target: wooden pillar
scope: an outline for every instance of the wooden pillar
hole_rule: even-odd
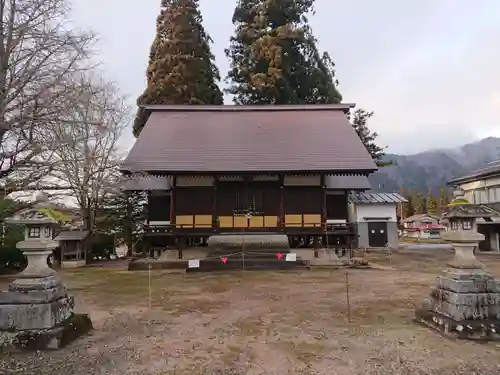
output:
[[[279,175],[280,187],[280,227],[283,228],[285,227],[285,221],[284,202],[284,175],[282,174]]]
[[[175,223],[175,219],[174,215],[175,211],[174,209],[175,203],[175,194],[176,180],[176,176],[173,176],[172,181],[171,191],[170,200],[170,221],[171,225]]]
[[[327,200],[326,191],[326,179],[324,174],[321,174],[321,184],[323,200],[321,217],[323,229],[326,231],[327,212],[326,207],[326,198]]]
[[[213,196],[212,216],[212,227],[215,228],[218,226],[217,207],[217,187],[218,181],[217,177],[214,176]]]

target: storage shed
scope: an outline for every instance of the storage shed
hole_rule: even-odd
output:
[[[394,248],[398,247],[397,205],[408,201],[398,193],[353,192],[349,196],[349,220],[356,223],[357,239],[359,248],[381,248],[385,247]]]
[[[62,231],[53,239],[59,242],[61,250],[61,268],[72,268],[85,266],[87,261],[87,246],[90,235],[90,231]]]

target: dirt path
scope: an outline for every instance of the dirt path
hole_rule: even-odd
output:
[[[111,269],[92,268],[64,273],[64,278],[77,298],[79,310],[90,312],[96,328],[92,335],[59,352],[34,355],[16,355],[1,360],[0,373],[5,374],[181,374],[340,374],[499,374],[500,350],[495,344],[482,345],[447,340],[412,322],[414,308],[427,295],[437,274],[448,254],[413,255],[395,253],[391,260],[392,270],[350,270],[351,323],[347,321],[345,271],[250,272],[225,275],[154,273],[152,279],[152,309],[148,308],[148,273],[135,273]],[[491,258],[486,260],[490,269],[500,277],[500,261]],[[374,254],[372,260],[387,265],[387,258]]]

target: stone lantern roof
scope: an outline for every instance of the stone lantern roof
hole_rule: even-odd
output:
[[[470,203],[465,197],[465,192],[461,189],[456,189],[453,193],[453,200],[448,204],[443,213],[442,220],[457,219],[463,219],[484,218],[496,216],[499,214],[496,211],[486,205]]]

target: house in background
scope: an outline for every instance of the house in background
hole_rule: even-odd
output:
[[[465,194],[465,199],[471,203],[484,205],[494,210],[497,214],[490,217],[480,218],[476,219],[477,231],[485,235],[485,240],[478,245],[481,251],[500,251],[500,159],[488,164],[483,168],[474,171],[468,175],[455,178],[449,181],[447,185],[461,188]]]
[[[358,237],[357,241],[358,248],[379,248],[384,247],[397,248],[399,238],[398,234],[397,211],[397,204],[407,202],[404,197],[397,193],[352,192],[349,196],[349,201],[348,205],[349,211],[349,221],[356,224],[356,230]]]
[[[403,228],[409,228],[416,227],[424,225],[439,224],[439,217],[427,214],[416,214],[402,220],[401,221]]]
[[[436,216],[428,214],[417,214],[401,220],[402,229],[402,233],[404,237],[416,238],[418,239],[422,238],[423,239],[428,238],[437,239],[441,238],[442,233],[446,231],[446,227],[440,224],[440,219]]]

